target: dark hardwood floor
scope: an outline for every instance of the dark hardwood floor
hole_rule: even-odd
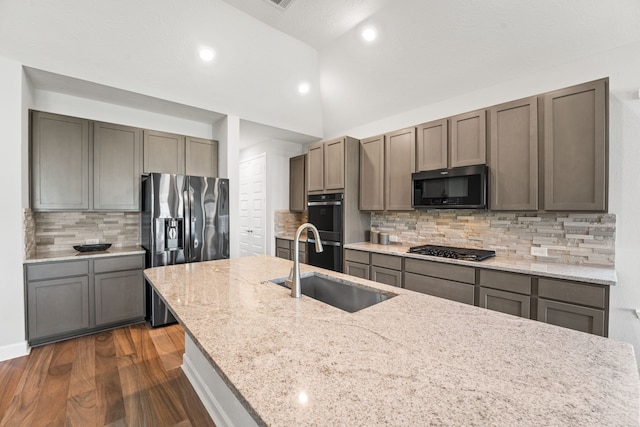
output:
[[[0,427],[30,426],[107,426],[112,427],[181,426],[215,426],[180,367],[184,350],[184,333],[179,324],[153,330],[145,324],[141,324],[33,348],[30,355],[0,363]]]

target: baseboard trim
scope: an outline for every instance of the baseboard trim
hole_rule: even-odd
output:
[[[258,425],[234,395],[220,376],[215,371],[213,367],[200,351],[187,334],[185,334],[185,352],[183,358],[182,369],[217,427],[252,426]]]
[[[23,341],[18,343],[6,345],[0,347],[0,362],[24,356],[28,355],[30,352],[30,348],[27,341]]]

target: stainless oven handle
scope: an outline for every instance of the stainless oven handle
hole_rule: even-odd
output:
[[[307,206],[341,206],[343,202],[339,201],[326,201],[324,202],[308,202]]]
[[[340,242],[328,241],[321,240],[322,245],[324,246],[328,246],[339,247],[343,245]],[[309,239],[308,237],[307,242],[310,243],[315,244],[315,240],[313,239]]]

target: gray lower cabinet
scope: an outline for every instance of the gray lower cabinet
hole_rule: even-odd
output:
[[[364,264],[350,261],[344,261],[344,272],[349,275],[365,279],[370,279],[370,267],[368,264]]]
[[[370,276],[371,280],[393,286],[402,287],[403,283],[402,262],[402,257],[399,257],[391,255],[387,255],[376,253],[371,253],[371,269]]]
[[[609,288],[604,286],[586,285],[581,283],[543,278],[539,278],[538,283],[538,307],[537,320],[552,324],[602,336],[608,336],[608,313]]]
[[[428,261],[424,261],[408,258],[405,261],[405,269],[404,284],[405,288],[419,292],[468,304],[474,305],[475,301],[475,270],[474,268]]]
[[[554,325],[576,330],[601,336],[607,336],[605,322],[605,312],[602,310],[555,301],[543,299],[538,299],[538,309],[537,320]]]
[[[87,331],[90,327],[89,286],[89,275],[80,276],[29,282],[27,286],[28,310],[28,326],[29,342],[32,343],[42,338],[61,334],[80,333]]]
[[[111,257],[89,258],[83,260],[25,264],[27,338],[30,345],[38,345],[87,333],[110,327],[145,321],[145,290],[142,272],[144,265],[144,254]]]
[[[480,287],[479,292],[479,306],[485,308],[525,318],[530,318],[531,297],[527,295],[523,295],[511,292],[502,291],[488,288]]]
[[[125,321],[130,319],[141,318],[145,316],[145,299],[144,287],[139,285],[143,282],[142,270],[135,270],[133,271],[124,271],[109,273],[95,274],[95,322],[96,326]]]
[[[530,276],[492,270],[480,270],[479,275],[479,306],[485,308],[525,318],[531,318],[531,307],[532,279]]]
[[[397,255],[376,253],[363,250],[345,249],[344,272],[347,274],[447,299],[575,330],[602,336],[608,336],[609,286],[577,282],[483,268],[465,266],[443,262],[425,260]]]
[[[281,238],[276,238],[276,257],[294,261],[295,242],[292,240]],[[298,254],[300,263],[307,263],[307,256],[306,249],[307,243],[303,241],[299,241],[299,248]]]
[[[347,249],[345,249],[344,254],[345,259],[344,262],[344,273],[357,277],[365,279],[370,279],[370,252]]]

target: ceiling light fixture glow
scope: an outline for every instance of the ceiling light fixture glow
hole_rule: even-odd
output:
[[[199,55],[202,60],[206,62],[210,62],[214,59],[215,55],[215,53],[212,49],[208,48],[201,48],[199,54]]]
[[[309,83],[305,82],[303,82],[298,85],[298,89],[299,93],[304,95],[305,94],[309,93],[310,89],[310,87]]]
[[[367,42],[371,42],[375,40],[376,39],[378,34],[377,33],[376,29],[372,27],[366,27],[362,30],[361,35],[361,37]]]

